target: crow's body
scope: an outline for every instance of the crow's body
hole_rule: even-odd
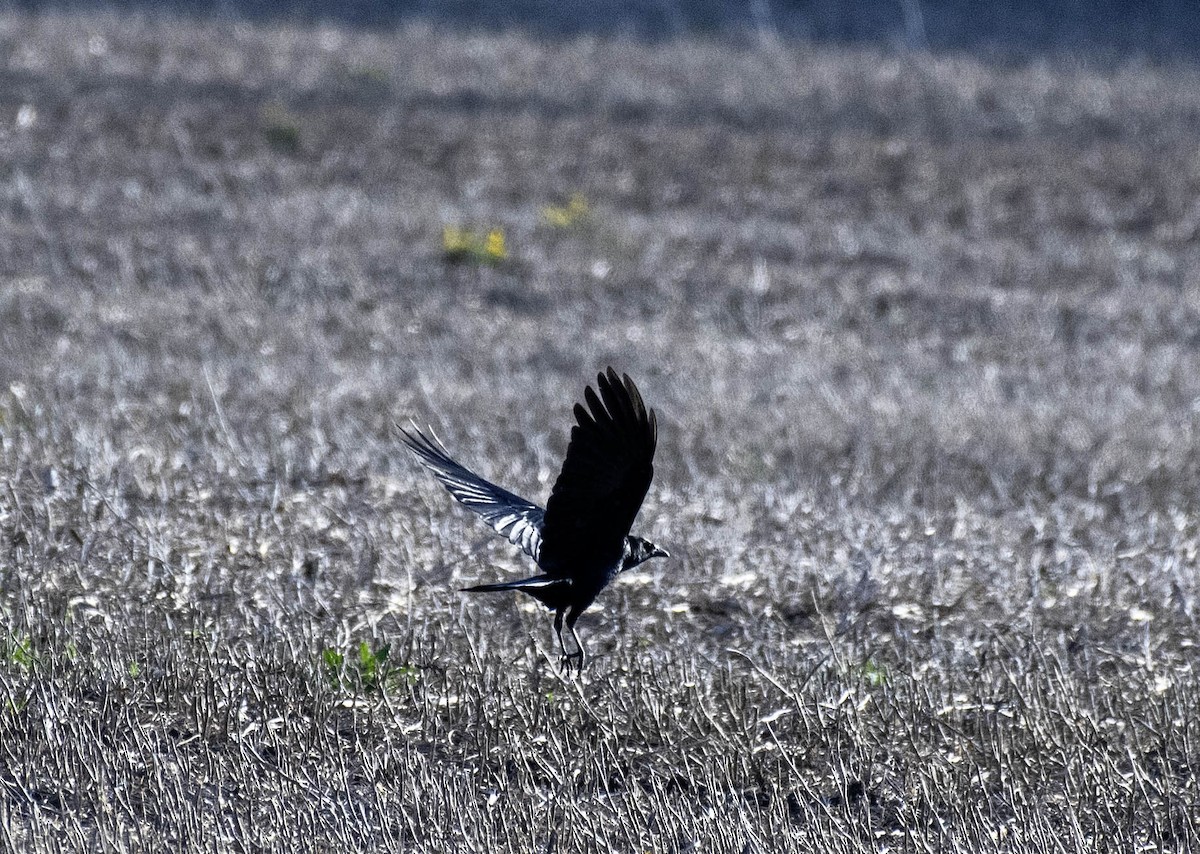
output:
[[[406,444],[457,500],[480,515],[497,531],[534,558],[543,574],[526,579],[465,588],[466,592],[522,591],[555,611],[555,628],[565,661],[575,660],[582,669],[585,653],[574,627],[577,620],[616,575],[653,557],[668,556],[666,551],[629,532],[652,479],[657,427],[655,412],[647,409],[633,381],[609,368],[597,381],[598,392],[589,387],[585,391],[585,404],[575,404],[575,420],[564,464],[544,509],[487,481],[453,460],[439,442],[414,427],[413,432],[401,429]],[[562,636],[564,621],[575,642],[576,651],[568,655]]]

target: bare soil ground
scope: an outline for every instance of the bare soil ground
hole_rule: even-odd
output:
[[[1200,729],[1196,488],[1200,471],[1200,79],[1195,69],[1040,62],[991,65],[970,57],[711,41],[548,40],[411,25],[388,34],[272,25],[5,13],[0,25],[0,848],[37,851],[1184,851],[1198,844]],[[547,496],[582,387],[609,363],[632,374],[661,418],[658,474],[636,528],[674,553],[613,586],[581,623],[595,658],[581,681],[560,677],[547,615],[515,597],[464,598],[457,587],[528,571],[513,549],[452,503],[395,441],[394,420],[430,421],[461,460],[532,500]],[[503,231],[508,258],[447,260],[443,227]],[[547,212],[578,193],[587,213]]]

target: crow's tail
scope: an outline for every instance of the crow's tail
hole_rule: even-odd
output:
[[[563,579],[556,579],[543,575],[515,581],[479,585],[461,589],[461,592],[493,592],[513,590],[524,590],[544,588],[552,585],[561,583]]]

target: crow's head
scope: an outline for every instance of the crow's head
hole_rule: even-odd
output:
[[[627,536],[624,556],[621,567],[621,572],[633,568],[651,558],[658,557],[670,557],[668,551],[643,538],[634,536]]]

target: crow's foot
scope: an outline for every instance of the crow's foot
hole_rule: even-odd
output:
[[[584,666],[585,657],[581,649],[572,653],[566,653],[561,656],[560,663],[560,670],[565,675],[570,676],[573,668],[577,674],[581,674]]]

